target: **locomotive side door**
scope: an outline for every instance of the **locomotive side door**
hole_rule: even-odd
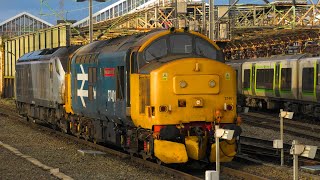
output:
[[[126,99],[126,90],[125,92],[127,71],[126,64],[126,52],[119,52],[101,58],[105,59],[99,63],[99,68],[100,66],[102,76],[100,89],[101,95],[99,110],[108,116],[108,118],[114,117],[113,121],[117,121],[121,118],[125,117],[126,102],[125,97]]]

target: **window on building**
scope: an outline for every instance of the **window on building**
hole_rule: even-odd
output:
[[[257,89],[263,89],[272,90],[273,88],[274,69],[257,69],[256,78],[256,85]]]
[[[289,91],[291,90],[292,82],[292,68],[282,68],[281,71],[281,77],[280,79],[281,85],[280,89],[282,90]]]
[[[314,68],[303,68],[302,75],[302,91],[305,92],[313,93],[314,91]]]

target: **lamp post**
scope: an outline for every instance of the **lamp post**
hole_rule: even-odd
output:
[[[94,0],[88,0],[89,2],[89,21],[88,19],[89,23],[89,35],[90,43],[93,42],[93,28],[92,13],[92,1]],[[95,0],[93,1],[102,2],[106,2],[106,0]],[[87,0],[85,0],[76,0],[76,2],[83,2]]]
[[[219,180],[220,178],[220,142],[219,140],[220,138],[223,139],[231,140],[232,139],[234,134],[234,130],[224,129],[222,129],[218,126],[220,125],[215,125],[215,136],[216,154],[216,171],[206,171],[205,174],[205,180],[210,180],[214,179],[215,180]]]
[[[214,5],[215,7],[214,2],[214,0],[209,0],[209,38],[212,40],[216,39],[215,38],[215,21],[214,12],[215,12]]]

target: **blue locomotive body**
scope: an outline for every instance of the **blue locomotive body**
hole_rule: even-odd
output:
[[[71,71],[72,77],[72,99],[73,111],[77,114],[85,114],[91,118],[105,120],[109,119],[115,121],[118,119],[125,119],[126,106],[127,96],[126,89],[127,80],[125,76],[127,72],[126,63],[126,52],[112,53],[114,54],[102,53],[81,55],[81,54],[73,58],[71,66],[72,72]],[[85,61],[81,61],[82,58]]]

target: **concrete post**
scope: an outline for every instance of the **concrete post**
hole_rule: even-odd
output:
[[[92,19],[93,21],[92,14],[92,0],[89,0],[89,35],[90,43],[93,42],[93,23]]]
[[[216,134],[215,136],[216,152],[216,171],[218,175],[219,178],[220,176],[220,149],[219,144],[220,146],[219,141],[219,136],[218,138]],[[219,130],[219,125],[215,125],[215,128],[216,132],[218,128]]]
[[[282,111],[283,113],[283,109],[280,109],[280,138],[282,142],[284,142],[283,131],[284,126],[283,125],[283,118],[281,114]],[[284,162],[284,150],[285,149],[281,148],[281,166],[283,166]]]
[[[298,180],[298,155],[295,153],[293,153],[293,172],[294,180]],[[296,140],[293,140],[292,145],[294,146],[300,143]]]

